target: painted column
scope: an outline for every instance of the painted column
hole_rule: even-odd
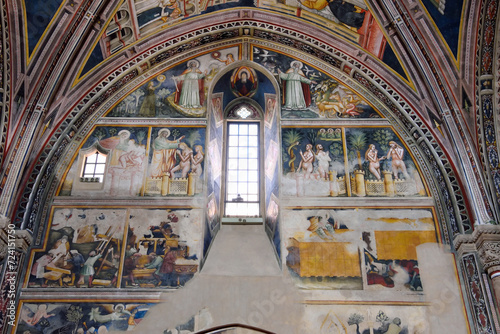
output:
[[[330,195],[331,197],[335,197],[338,196],[339,192],[339,187],[337,177],[337,172],[335,171],[329,171],[328,176],[329,174],[330,191]]]
[[[161,194],[162,196],[166,196],[169,192],[169,188],[170,178],[169,174],[162,176],[161,190]]]
[[[456,238],[454,243],[460,260],[460,264],[464,278],[464,289],[468,300],[473,321],[473,325],[478,333],[486,332],[495,327],[496,333],[500,332],[500,327],[497,310],[500,303],[500,226],[496,225],[478,225],[472,234],[466,235],[460,235]]]
[[[196,176],[198,176],[194,173],[189,173],[188,178],[188,196],[194,196],[196,187]]]
[[[384,170],[383,172],[384,180],[384,184],[386,196],[392,197],[395,196],[395,189],[394,182],[391,171]]]
[[[364,175],[365,175],[364,171],[360,170],[355,170],[354,172],[355,176],[356,186],[356,192],[357,196],[362,197],[366,196],[366,188],[364,180]]]

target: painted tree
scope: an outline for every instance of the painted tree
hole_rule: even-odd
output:
[[[389,130],[385,129],[381,129],[376,131],[373,133],[373,140],[378,144],[380,148],[383,152],[387,152],[389,149],[389,142],[394,139],[394,134]]]
[[[376,317],[376,321],[382,323],[380,324],[384,324],[385,322],[389,321],[389,317],[386,315],[384,311],[380,310]]]
[[[329,145],[329,150],[335,160],[339,160],[341,159],[343,154],[343,150],[342,143],[338,142],[334,142]]]
[[[99,141],[103,139],[106,135],[105,131],[101,128],[96,128],[92,135],[93,137],[97,138],[97,141]]]
[[[132,95],[128,95],[123,101],[120,105],[125,105],[125,114],[134,114],[136,111],[136,106],[133,104],[136,104],[136,98],[133,96]],[[132,104],[132,108],[131,106]]]
[[[186,141],[192,149],[196,143],[196,142],[201,141],[201,137],[199,131],[197,130],[192,130],[187,137],[186,140]]]
[[[295,170],[294,162],[296,158],[294,151],[294,147],[298,145],[299,145],[300,141],[302,138],[302,134],[298,131],[294,129],[286,130],[283,134],[283,142],[287,148],[288,163],[291,172],[294,172]]]
[[[358,169],[361,169],[362,164],[361,157],[361,152],[365,149],[367,141],[366,140],[366,134],[363,132],[357,131],[355,131],[350,134],[349,139],[350,145],[355,152],[356,150],[358,162]]]
[[[348,325],[356,325],[356,332],[357,334],[361,334],[359,330],[359,324],[363,322],[364,321],[364,317],[360,314],[358,313],[354,313],[352,314],[351,314],[348,320]]]
[[[76,333],[79,324],[84,315],[83,312],[82,307],[74,305],[71,305],[68,310],[66,314],[66,317],[67,321],[75,324],[75,328],[73,330],[73,334]]]
[[[139,103],[140,97],[144,96],[145,94],[144,90],[138,89],[136,90],[130,94],[135,100],[135,109],[137,110]]]
[[[388,328],[389,324],[389,318],[385,313],[384,311],[380,310],[377,315],[376,317],[376,321],[380,323],[379,331],[383,333],[385,333]]]
[[[313,129],[309,129],[309,130],[306,134],[306,136],[309,141],[313,147],[313,149],[316,145],[317,132]]]
[[[143,140],[146,138],[147,132],[143,130],[136,132],[137,141],[139,145],[142,144]]]
[[[180,137],[181,133],[178,129],[172,129],[171,134],[172,135],[174,140],[176,140],[177,137]]]
[[[118,131],[116,128],[109,128],[108,132],[109,132],[110,137],[113,137],[117,135]]]

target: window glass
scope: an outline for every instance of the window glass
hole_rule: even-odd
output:
[[[226,205],[225,214],[229,216],[256,216],[260,214],[259,209],[259,187],[258,168],[259,164],[258,143],[258,124],[248,123],[228,123],[228,129],[227,166]],[[239,195],[240,199],[237,201],[232,201]]]
[[[106,163],[106,155],[97,152],[90,155],[85,158],[83,169],[82,177],[87,178],[97,178],[101,182],[103,181]]]

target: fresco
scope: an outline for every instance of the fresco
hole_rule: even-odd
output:
[[[145,195],[194,195],[194,193],[200,193],[202,189],[202,181],[204,154],[205,128],[186,128],[154,128],[152,132],[151,143],[151,149],[149,153],[149,166],[148,177],[146,183]]]
[[[376,111],[352,91],[334,79],[317,70],[311,66],[281,54],[254,46],[253,47],[253,60],[265,67],[273,74],[281,86],[281,117],[294,119],[309,118],[359,118],[380,117]]]
[[[428,333],[429,325],[425,319],[426,309],[421,306],[408,306],[408,307],[384,305],[377,307],[351,305],[347,306],[333,305],[335,306],[311,306],[306,309],[306,316],[311,319],[317,319],[315,324],[307,329],[311,332],[322,334],[331,333],[362,334],[381,334],[385,333],[396,334],[421,333]]]
[[[422,180],[414,162],[406,149],[394,132],[389,128],[348,128],[345,129],[346,142],[350,173],[354,175],[355,184],[351,185],[351,192],[357,196],[419,196],[426,195]],[[393,181],[393,186],[387,184]]]
[[[216,93],[212,95],[212,110],[214,113],[214,117],[209,117],[207,126],[210,130],[209,132],[208,154],[209,158],[207,158],[208,164],[206,170],[206,189],[207,201],[206,214],[203,220],[203,255],[202,262],[206,259],[211,244],[214,240],[216,234],[220,227],[220,214],[219,210],[221,197],[221,172],[222,174],[221,153],[218,144],[223,142],[223,109],[224,93]]]
[[[234,47],[210,53],[190,60],[174,67],[158,75],[132,92],[119,103],[108,113],[106,117],[134,117],[165,118],[206,117],[208,89],[213,78],[224,67],[234,62],[238,55],[238,48]]]
[[[265,94],[266,105],[264,119],[264,123],[267,129],[272,129],[274,122],[274,118],[276,114],[277,110],[277,100],[275,95],[273,94]]]
[[[283,195],[288,196],[356,196],[360,197],[369,196],[426,196],[426,191],[419,173],[411,157],[391,128],[380,127],[360,128],[326,127],[302,128],[284,127],[282,131]]]
[[[60,192],[63,196],[93,193],[106,195],[127,196],[159,196],[180,195],[193,196],[201,192],[203,188],[203,174],[205,150],[205,128],[167,127],[119,127],[101,126],[96,128],[84,143],[68,174]],[[92,156],[97,152],[106,158],[96,178],[92,173],[86,174],[89,167],[87,157]]]
[[[132,3],[125,2],[118,8],[116,13],[107,24],[98,44],[94,47],[82,72],[84,74],[108,57],[135,42],[149,35],[171,27],[181,21],[192,16],[237,7],[256,7],[268,9],[279,12],[284,15],[292,15],[322,26],[331,33],[336,34],[349,41],[355,43],[381,60],[406,79],[406,75],[399,61],[388,43],[382,30],[366,5],[363,0],[333,1],[262,0],[255,2],[247,0],[231,1],[222,0],[197,2],[190,0],[183,1],[173,0],[149,1],[145,0]]]
[[[125,209],[92,209],[60,208],[53,211],[50,227],[43,251],[34,252],[29,276],[28,287],[33,288],[43,288],[86,287],[90,288],[109,287],[116,287],[119,273],[127,213]]]
[[[98,65],[105,59],[141,39],[151,34],[162,30],[192,16],[238,6],[268,8],[286,15],[290,15],[290,7],[297,9],[294,15],[316,23],[352,42],[357,44],[383,61],[402,76],[407,78],[399,61],[390,47],[380,27],[362,0],[336,1],[304,1],[300,2],[296,0],[260,1],[256,3],[246,0],[233,1],[229,0],[205,1],[200,2],[189,0],[184,1],[174,0],[149,1],[145,0],[132,3],[124,2],[118,7],[105,26],[101,35],[100,40],[96,43],[82,68],[80,75],[84,75]],[[27,54],[31,55],[59,8],[61,0],[52,1],[33,1],[24,6],[27,23]],[[462,9],[462,0],[459,6],[446,6],[446,15],[442,15],[431,3],[435,1],[424,0],[425,5],[456,56],[460,16],[455,15]],[[236,52],[232,54],[215,58],[227,64],[236,58]],[[169,117],[175,117],[173,111],[169,110]],[[148,87],[144,87],[145,94]]]
[[[283,215],[284,227],[284,238],[286,242],[286,265],[296,284],[301,288],[307,289],[362,290],[368,291],[385,289],[419,296],[424,290],[420,278],[416,249],[420,244],[437,242],[433,212],[425,209],[343,209],[339,210],[329,209],[312,209],[310,210],[286,210]]]
[[[28,50],[27,54],[31,56],[32,53],[48,27],[53,17],[58,11],[63,1],[61,0],[33,1],[28,1],[24,0],[25,17],[26,21],[27,32],[26,36],[28,36],[27,41],[28,42],[27,49]]]
[[[280,12],[286,15],[293,11],[294,15],[315,23],[321,26],[329,32],[358,45],[365,50],[381,60],[401,76],[406,79],[407,77],[399,59],[396,56],[378,23],[363,0],[351,0],[315,1],[307,0],[303,1],[295,0],[260,0],[258,6]]]
[[[162,332],[165,334],[175,334],[179,333],[186,334],[193,334],[201,330],[207,329],[211,327],[214,321],[212,316],[210,312],[207,308],[203,308],[192,317],[186,322],[178,325],[174,328],[166,329]],[[219,331],[216,332],[219,333]]]
[[[124,258],[121,284],[122,288],[151,288],[155,287],[168,288],[177,288],[182,286],[194,276],[198,269],[200,250],[202,210],[183,210],[131,209]],[[148,217],[146,222],[143,217]]]
[[[149,310],[154,304],[149,303],[109,302],[104,303],[76,302],[59,302],[49,301],[45,303],[25,301],[21,302],[18,320],[15,333],[22,334],[26,334],[75,333],[79,334],[92,333],[106,333],[109,331],[132,331],[142,320]]]
[[[214,85],[212,96],[220,96],[222,104],[221,106],[227,117],[238,119],[241,117],[235,113],[238,108],[233,104],[229,110],[225,109],[234,99],[244,97],[249,98],[258,103],[263,111],[265,112],[272,102],[268,99],[276,94],[275,87],[272,82],[264,73],[249,66],[240,66],[222,75]],[[253,113],[247,117],[253,119],[257,119],[261,117],[259,112],[250,105],[248,109]]]
[[[198,257],[200,252],[201,222],[201,210],[146,209],[58,208],[53,211],[51,226],[43,251],[34,251],[27,288],[114,288],[118,287],[129,288],[151,288],[155,287],[176,288],[184,285],[198,271]]]
[[[265,172],[265,208],[266,212],[265,217],[265,230],[274,247],[277,256],[281,258],[281,245],[282,241],[280,233],[279,206],[280,182],[279,178],[280,170],[279,165],[280,147],[279,132],[280,128],[278,115],[276,115],[278,103],[276,94],[265,94],[264,129],[264,146],[266,151],[264,164]]]
[[[235,69],[232,74],[230,87],[233,94],[237,97],[252,97],[256,92],[258,88],[258,77],[256,71],[250,67],[244,66]]]
[[[462,19],[462,13],[464,4],[464,0],[459,0],[446,3],[446,0],[421,0],[421,2],[436,25],[438,29],[451,51],[455,58],[458,58],[458,53],[460,38],[460,27]]]

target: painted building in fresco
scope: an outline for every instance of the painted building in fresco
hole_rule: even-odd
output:
[[[187,0],[133,1],[4,1],[2,5],[1,102],[2,110],[0,154],[1,276],[0,332],[25,334],[134,332],[174,334],[179,333],[500,333],[498,317],[499,210],[500,186],[496,85],[498,70],[496,46],[497,1],[379,1],[375,0],[323,1],[267,0],[251,1]]]

